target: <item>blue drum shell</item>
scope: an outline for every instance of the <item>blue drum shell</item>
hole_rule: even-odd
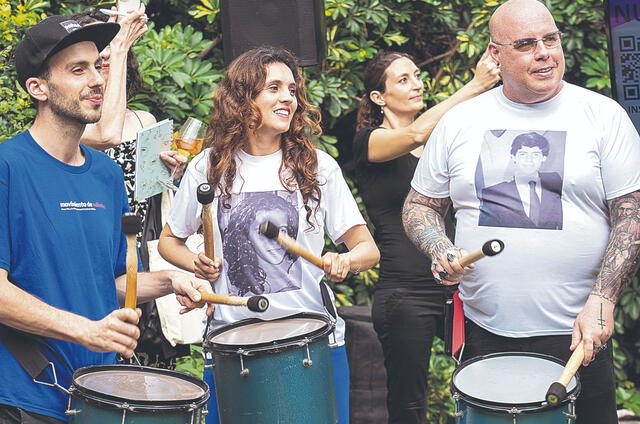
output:
[[[69,424],[192,424],[201,422],[205,408],[210,396],[208,385],[199,379],[179,372],[148,367],[129,365],[105,365],[84,367],[77,370],[74,374],[71,389],[70,409],[72,413]],[[147,401],[131,400],[118,394],[117,390],[102,391],[84,387],[76,382],[79,378],[96,373],[107,373],[111,371],[121,372],[125,371],[132,375],[143,372],[163,378],[170,384],[171,380],[186,382],[202,390],[202,395],[190,399],[157,401]]]
[[[291,339],[275,341],[266,345],[240,348],[245,354],[238,353],[238,349],[217,345],[213,343],[208,346],[213,356],[215,385],[221,424],[326,424],[337,423],[337,413],[331,355],[328,336],[333,327],[328,324],[322,331],[306,335],[295,340]],[[251,319],[240,322],[228,327],[238,328],[247,323],[253,323],[260,321]],[[307,357],[307,346],[312,363],[307,367],[303,363]],[[243,367],[249,370],[248,374],[242,376],[241,355]],[[302,314],[291,318],[312,315]]]

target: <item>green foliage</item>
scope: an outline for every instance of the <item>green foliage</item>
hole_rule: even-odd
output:
[[[15,48],[23,36],[25,30],[36,23],[44,17],[43,10],[50,4],[46,1],[32,0],[21,1],[15,0],[0,0],[0,141],[7,139],[26,129],[35,116],[35,111],[32,107],[30,98],[17,82],[13,60]]]
[[[619,383],[616,389],[616,396],[618,404],[621,408],[629,410],[635,413],[636,415],[640,415],[640,393],[633,383],[628,381],[624,381],[626,382]]]
[[[212,93],[223,74],[222,69],[214,69],[211,62],[200,59],[198,56],[209,44],[201,32],[196,30],[190,25],[184,26],[179,23],[172,26],[166,26],[157,32],[151,23],[150,31],[133,47],[140,64],[140,72],[148,89],[130,99],[129,106],[136,109],[150,110],[158,118],[170,117],[177,123],[184,121],[185,117],[192,116],[206,122],[212,105]]]
[[[427,396],[428,403],[427,408],[427,422],[431,424],[454,424],[453,414],[455,410],[455,405],[451,396],[450,385],[452,375],[455,368],[455,363],[452,358],[444,353],[444,342],[440,339],[435,337],[431,352],[430,363],[430,370],[428,378],[429,386]]]
[[[615,339],[613,340],[615,373],[618,381],[624,381],[628,379],[633,379],[637,384],[640,374],[640,361],[637,354],[640,350],[640,325],[638,325],[640,314],[640,283],[637,274],[622,296],[618,306],[615,311]]]
[[[179,357],[176,360],[176,365],[175,370],[181,372],[194,376],[201,379],[203,378],[204,366],[204,360],[202,346],[200,345],[192,344],[190,347],[190,355]]]

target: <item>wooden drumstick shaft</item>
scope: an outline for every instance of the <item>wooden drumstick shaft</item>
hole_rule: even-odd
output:
[[[482,258],[485,257],[481,249],[478,250],[470,253],[460,258],[459,262],[462,267],[464,268]]]
[[[125,302],[125,307],[135,309],[137,304],[137,274],[138,268],[137,245],[136,237],[137,233],[141,231],[142,227],[142,222],[141,218],[132,213],[127,213],[122,216],[122,230],[126,235],[127,246],[126,261],[126,279]]]
[[[207,183],[203,183],[198,186],[197,191],[197,199],[202,205],[202,209],[201,218],[203,226],[203,231],[205,250],[205,254],[210,260],[215,260],[214,235],[213,219],[211,211],[211,206],[215,193],[214,187]]]
[[[203,204],[202,215],[203,230],[204,242],[205,254],[210,260],[215,260],[214,234],[213,227],[213,220],[211,212],[211,204]]]
[[[285,234],[279,231],[277,227],[272,223],[268,221],[264,221],[260,226],[260,232],[267,237],[276,241],[289,252],[306,260],[321,269],[324,269],[324,264],[323,260],[310,252],[300,245],[297,241]]]
[[[566,387],[574,376],[584,360],[584,351],[583,340],[577,346],[568,361],[559,377],[556,381]]]
[[[136,239],[136,234],[127,234],[126,238],[127,240],[126,267],[126,282],[125,303],[125,307],[128,308],[135,309],[137,304],[137,275],[138,267]]]
[[[202,301],[212,303],[218,304],[222,304],[236,306],[246,306],[248,298],[247,297],[233,296],[219,294],[200,292]]]

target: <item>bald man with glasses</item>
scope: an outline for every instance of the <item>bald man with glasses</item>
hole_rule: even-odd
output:
[[[491,41],[488,51],[500,67],[503,85],[456,106],[443,117],[429,139],[419,163],[403,211],[403,224],[410,239],[433,261],[432,272],[445,286],[460,283],[460,296],[464,304],[467,340],[463,359],[499,352],[515,351],[543,353],[567,360],[580,341],[584,341],[586,368],[581,369],[582,392],[576,403],[577,424],[617,424],[612,349],[607,343],[614,330],[614,307],[634,274],[638,261],[640,246],[632,243],[640,238],[640,137],[624,110],[611,99],[563,81],[565,66],[561,33],[545,4],[532,0],[509,0],[496,9],[489,23]],[[463,270],[458,258],[493,238],[503,239],[506,247],[501,255],[479,262],[473,270]],[[451,205],[457,213],[455,244],[446,237],[443,216]],[[553,192],[558,198],[555,202],[543,203],[545,180],[553,175]],[[527,143],[515,150],[511,143],[519,136],[549,142],[542,147]],[[505,184],[523,173],[524,168],[531,168],[530,174],[539,176],[517,184]],[[534,223],[525,226],[506,218],[523,208],[521,215]],[[485,204],[501,210],[487,221]],[[542,216],[553,216],[552,225],[543,225]]]

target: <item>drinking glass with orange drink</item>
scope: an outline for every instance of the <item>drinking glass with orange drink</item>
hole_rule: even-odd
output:
[[[202,149],[208,125],[193,117],[189,117],[177,132],[173,134],[172,146],[172,150],[175,150],[182,155],[186,157],[189,161],[202,150]],[[176,179],[176,173],[182,172],[184,167],[176,167],[173,172],[172,179],[174,182]]]

